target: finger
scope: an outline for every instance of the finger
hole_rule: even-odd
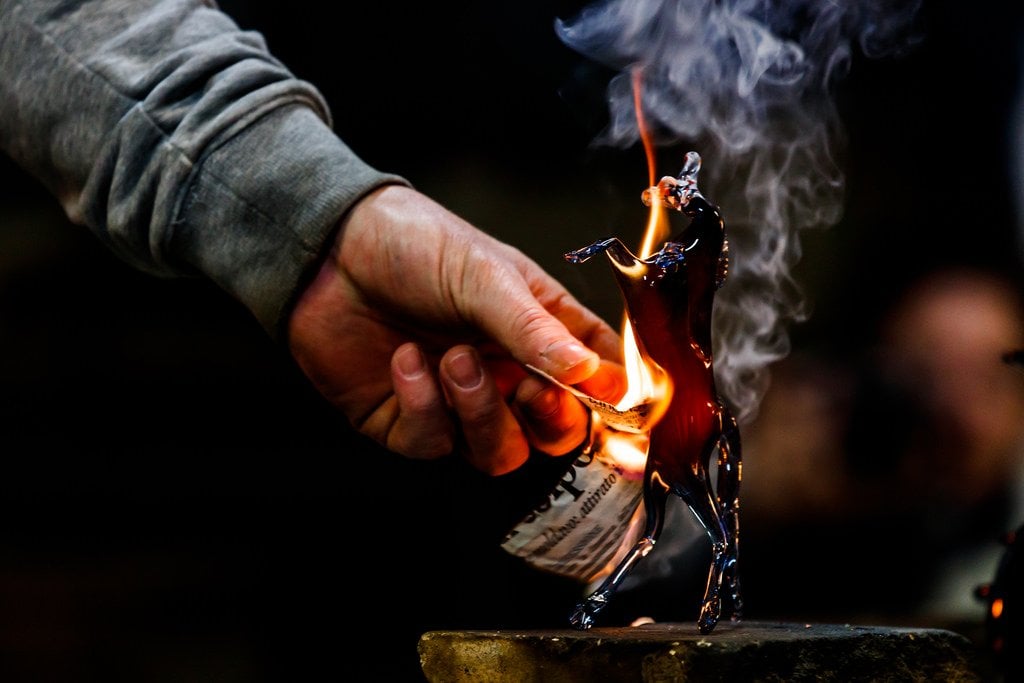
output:
[[[522,362],[533,365],[564,383],[572,384],[580,382],[593,374],[599,366],[600,358],[598,354],[572,335],[562,323],[539,305],[524,302],[521,309],[511,314],[509,336],[509,351]]]
[[[506,402],[512,401],[520,383],[529,373],[522,365],[505,352],[500,356],[488,356],[478,345],[477,350],[486,374],[493,378],[500,394]]]
[[[582,308],[557,282],[521,253],[507,246],[499,248],[503,258],[495,259],[494,252],[471,245],[458,279],[460,289],[455,299],[462,308],[464,315],[510,352],[519,362],[535,366],[563,382],[576,383],[592,375],[598,368],[600,356],[572,334],[564,323],[551,313],[548,309],[564,311],[579,309],[578,316],[583,318]]]
[[[602,360],[599,368],[593,375],[577,385],[580,390],[589,395],[614,405],[622,398],[626,391],[628,384],[625,368],[617,363],[606,360]]]
[[[555,456],[564,455],[580,445],[588,434],[589,413],[579,401],[566,391],[539,378],[531,376],[523,380],[516,394],[516,404],[524,417],[524,425],[530,444],[541,451]]]
[[[398,405],[397,417],[387,432],[386,447],[408,457],[428,459],[440,457],[452,453],[454,445],[454,428],[448,412],[446,400],[437,380],[430,371],[423,354],[415,343],[407,343],[399,347],[392,356],[391,367],[392,381]]]
[[[485,372],[475,348],[463,345],[450,349],[441,360],[440,376],[448,393],[451,404],[458,418],[466,449],[466,457],[473,466],[491,475],[501,475],[515,470],[528,459],[529,446],[523,433],[511,410],[504,400],[493,378]]]

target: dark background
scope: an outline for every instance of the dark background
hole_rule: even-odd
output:
[[[385,671],[416,676],[415,638],[430,628],[561,625],[577,594],[569,584],[532,574],[495,547],[500,531],[524,511],[523,498],[538,491],[529,475],[556,471],[543,463],[501,480],[487,480],[452,462],[424,465],[404,462],[354,436],[243,309],[206,282],[151,279],[117,261],[83,228],[72,226],[41,187],[3,158],[0,162],[0,617],[0,673],[7,680],[286,680],[315,672],[328,679],[370,679]],[[640,150],[601,150],[589,145],[604,123],[603,84],[610,74],[568,50],[553,34],[554,18],[570,16],[582,3],[485,3],[353,4],[330,12],[315,3],[226,2],[222,5],[243,27],[262,31],[276,56],[322,90],[333,108],[336,130],[368,163],[400,174],[478,226],[525,250],[610,321],[618,321],[618,298],[601,271],[566,267],[560,254],[607,234],[627,235],[646,168]],[[929,2],[922,13],[925,41],[901,59],[868,60],[859,55],[837,93],[848,135],[846,211],[838,226],[806,235],[799,276],[815,309],[812,319],[792,330],[794,345],[853,355],[870,338],[876,318],[901,287],[929,268],[962,261],[1018,276],[1020,254],[1009,168],[1011,107],[1018,91],[1021,11],[995,3]],[[661,605],[661,618],[686,620],[692,617],[689,592],[677,610]],[[645,613],[625,600],[607,615],[609,624]],[[753,600],[748,616],[767,617]],[[370,644],[389,654],[369,658]]]

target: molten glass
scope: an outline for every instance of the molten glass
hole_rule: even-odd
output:
[[[581,263],[602,252],[609,258],[624,298],[629,327],[640,355],[671,379],[673,389],[665,412],[651,429],[643,480],[644,527],[640,537],[596,590],[575,607],[570,622],[579,629],[588,629],[635,564],[653,549],[662,530],[668,494],[676,494],[686,503],[712,540],[712,560],[697,625],[702,634],[715,628],[725,605],[734,620],[740,617],[741,600],[738,570],[738,525],[741,454],[740,436],[736,420],[718,395],[713,374],[711,329],[712,307],[716,290],[724,284],[728,270],[728,245],[720,212],[697,190],[696,177],[700,167],[700,156],[691,151],[678,178],[666,177],[643,193],[643,203],[680,211],[690,219],[687,227],[647,258],[636,257],[618,238],[607,239],[565,255],[568,262]]]

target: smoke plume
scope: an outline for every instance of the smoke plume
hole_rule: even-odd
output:
[[[845,139],[834,99],[834,86],[847,72],[856,48],[869,58],[890,55],[910,47],[916,38],[912,28],[920,1],[852,0],[608,0],[588,6],[572,19],[555,23],[561,41],[585,56],[620,71],[608,85],[610,124],[595,143],[623,147],[636,144],[639,135],[630,74],[635,69],[642,70],[642,114],[659,145],[683,142],[703,156],[703,166],[698,182],[702,193],[721,207],[731,248],[729,283],[717,294],[714,322],[715,366],[719,390],[742,423],[754,418],[768,381],[767,367],[789,353],[788,324],[807,318],[804,297],[790,270],[801,257],[800,230],[831,226],[841,218],[844,180],[838,157]],[[675,174],[679,169],[656,169],[656,176]]]

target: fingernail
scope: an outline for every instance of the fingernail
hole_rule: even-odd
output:
[[[407,378],[411,378],[421,375],[426,369],[425,360],[422,353],[419,348],[413,345],[409,345],[399,349],[395,354],[395,363],[400,374]]]
[[[470,351],[465,351],[450,358],[447,363],[447,373],[454,383],[462,389],[471,389],[477,387],[483,379],[482,370],[474,352]]]
[[[539,419],[548,418],[556,412],[560,403],[560,397],[558,392],[553,388],[548,387],[541,390],[534,396],[526,401],[525,406],[526,410],[534,417]]]
[[[556,342],[547,348],[541,355],[563,371],[571,369],[585,362],[596,360],[596,354],[577,342]]]

